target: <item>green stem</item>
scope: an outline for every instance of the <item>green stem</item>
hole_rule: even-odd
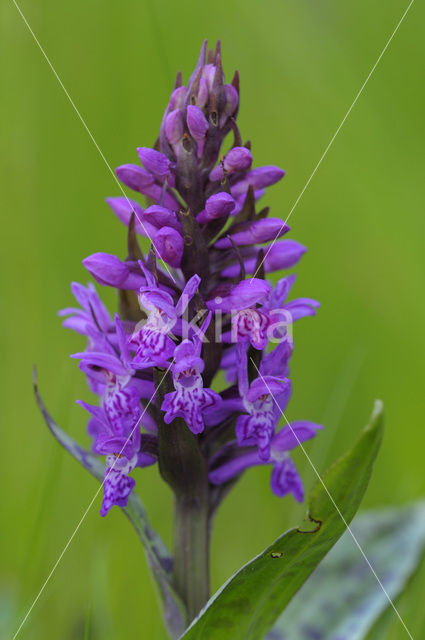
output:
[[[197,496],[175,496],[174,545],[174,572],[177,590],[186,604],[188,613],[188,624],[193,620],[208,600],[209,596],[209,524],[207,492],[203,491]]]
[[[181,418],[177,418],[169,425],[164,423],[161,412],[158,411],[159,465],[161,476],[172,488],[175,498],[174,543],[174,580],[176,589],[186,606],[189,624],[209,599],[209,497],[207,465],[198,441]],[[161,407],[165,393],[173,389],[169,374],[164,376],[159,370],[155,370],[155,384],[157,391],[157,406]]]

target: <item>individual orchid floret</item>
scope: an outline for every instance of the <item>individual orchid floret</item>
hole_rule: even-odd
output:
[[[246,352],[243,346],[238,345],[238,374],[239,390],[247,415],[239,415],[236,421],[236,435],[239,446],[245,446],[256,445],[261,460],[265,461],[269,460],[271,441],[278,422],[286,408],[291,394],[291,384],[288,378],[283,379],[274,375],[263,375],[262,368],[258,371],[259,375],[249,385]]]
[[[129,339],[130,348],[136,351],[131,365],[136,368],[144,368],[154,366],[166,366],[167,361],[173,356],[175,344],[170,335],[178,320],[182,315],[195,294],[201,279],[195,274],[187,283],[176,305],[172,296],[159,288],[154,277],[141,262],[141,266],[147,281],[147,286],[140,289],[139,298],[140,305],[149,313],[146,321],[142,321],[141,326],[137,328]]]
[[[132,471],[136,465],[137,460],[136,456],[129,460],[116,454],[109,454],[106,459],[106,466],[103,484],[104,492],[103,500],[100,514],[103,518],[114,505],[121,507],[127,506],[128,499],[131,492],[135,485],[135,479],[127,475]]]
[[[256,349],[263,349],[267,342],[266,331],[269,325],[268,315],[256,307],[267,301],[272,289],[271,285],[258,277],[240,281],[237,285],[231,285],[226,288],[215,290],[215,297],[207,302],[207,307],[212,310],[219,311],[232,314],[232,331],[222,335],[223,342],[237,342],[249,340]]]
[[[102,340],[99,338],[94,348],[90,348],[83,352],[74,354],[70,357],[80,359],[80,369],[87,375],[91,388],[103,398],[103,405],[112,424],[117,424],[131,422],[140,416],[140,398],[149,398],[154,391],[153,383],[148,380],[133,378],[135,372],[131,365],[131,357],[128,349],[126,335],[118,315],[116,313],[114,333],[102,334]]]
[[[194,338],[183,340],[174,350],[174,362],[171,366],[175,391],[166,394],[161,409],[165,412],[164,420],[168,425],[175,417],[182,417],[193,434],[198,434],[204,432],[204,422],[202,414],[205,410],[220,404],[221,398],[219,394],[208,388],[203,387],[202,373],[205,365],[201,357],[202,339],[211,319],[211,311],[207,317],[202,328]]]
[[[257,450],[251,447],[240,448],[235,441],[228,443],[211,459],[209,477],[211,483],[215,485],[221,485],[230,481],[250,467],[266,464],[273,465],[271,480],[271,487],[274,494],[279,497],[283,497],[291,493],[298,502],[302,502],[304,494],[302,481],[288,452],[308,440],[316,436],[322,426],[308,421],[295,421],[282,428],[271,440],[270,447],[270,457],[266,462],[261,458]]]
[[[122,419],[122,424],[111,417],[108,407],[92,405],[80,400],[76,402],[92,416],[91,429],[91,434],[94,439],[93,447],[93,451],[102,455],[106,455],[113,453],[126,456],[130,460],[139,451],[140,445],[140,429],[139,424],[142,413],[139,406],[136,411],[133,410],[129,411],[129,406],[125,404],[119,411],[114,412],[114,418],[119,414]]]
[[[142,395],[146,397],[153,390],[151,385],[148,381],[144,390],[142,392],[143,382],[131,379],[134,372],[123,365],[120,360],[111,355],[89,352],[81,354],[76,354],[72,356],[81,358],[80,368],[90,377],[97,380],[102,390],[102,402],[105,413],[113,429],[115,434],[123,434],[137,422],[141,415],[141,408],[140,401]]]
[[[235,342],[250,342],[254,348],[260,350],[264,349],[268,341],[276,342],[285,338],[293,322],[302,317],[315,314],[320,304],[311,298],[301,298],[285,302],[295,280],[295,275],[280,279],[273,289],[265,299],[257,301],[256,307],[252,304],[241,309],[234,306],[234,312],[232,316],[232,329],[231,336],[224,335],[223,340],[231,340]],[[251,279],[244,282],[250,282],[257,279]]]
[[[289,379],[280,379],[270,376],[255,378],[243,395],[244,406],[248,415],[238,416],[236,423],[236,433],[238,444],[242,446],[257,445],[260,458],[265,462],[270,458],[270,445],[277,423],[281,416],[281,411],[285,410],[291,394],[291,384]]]
[[[106,456],[106,466],[104,480],[104,497],[100,513],[104,517],[113,505],[126,506],[130,494],[135,484],[135,480],[128,475],[136,466],[145,467],[155,463],[156,459],[155,451],[157,447],[156,440],[153,436],[141,436],[139,424],[140,417],[130,423],[122,422],[117,433],[117,423],[112,423],[108,412],[104,409],[79,401],[80,405],[89,412],[92,417],[89,429],[94,439],[93,449],[95,453]],[[143,451],[142,439],[148,440],[149,446],[149,452]]]

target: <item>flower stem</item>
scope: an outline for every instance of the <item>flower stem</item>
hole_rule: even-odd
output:
[[[174,545],[174,571],[176,588],[186,604],[188,615],[188,624],[193,620],[208,600],[209,593],[209,525],[207,489],[198,495],[175,496]]]
[[[158,410],[159,468],[162,476],[172,489],[175,497],[174,540],[174,580],[176,589],[186,606],[189,624],[209,599],[209,496],[208,473],[206,462],[197,440],[184,421],[180,418],[174,419],[171,425],[165,424],[161,414]],[[170,377],[155,369],[155,379],[158,408],[162,405],[164,395],[172,389]]]

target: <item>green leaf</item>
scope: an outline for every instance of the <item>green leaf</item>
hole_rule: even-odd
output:
[[[268,640],[310,640],[314,637],[334,640],[338,638],[363,639],[381,614],[390,604],[388,599],[354,541],[352,535],[347,531],[299,591],[268,635]],[[365,512],[355,518],[351,530],[391,599],[395,599],[401,592],[420,561],[425,546],[425,502],[418,503],[398,508],[387,508]]]
[[[163,541],[155,531],[150,524],[144,507],[137,493],[132,490],[126,508],[121,508],[133,525],[144,547],[147,557],[148,563],[159,588],[164,619],[171,637],[176,638],[183,632],[186,615],[184,605],[172,586],[173,574],[172,575],[173,560]],[[77,442],[60,428],[49,414],[39,393],[37,383],[34,376],[34,391],[39,408],[50,431],[63,447],[84,467],[96,478],[103,483],[105,466],[97,456],[79,446]]]
[[[370,422],[353,448],[325,473],[322,482],[318,482],[309,496],[307,517],[299,528],[290,530],[279,538],[262,553],[238,571],[212,598],[182,637],[186,640],[200,640],[206,638],[210,640],[258,640],[264,638],[291,599],[319,563],[340,537],[355,514],[366,490],[382,437],[383,425],[383,404],[377,401]]]

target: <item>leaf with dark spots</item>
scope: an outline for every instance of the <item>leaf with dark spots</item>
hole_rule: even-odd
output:
[[[369,631],[373,634],[372,627],[385,609],[391,606],[385,593],[353,539],[355,537],[389,596],[393,601],[405,587],[411,575],[417,567],[423,555],[425,544],[425,501],[401,507],[393,507],[370,510],[356,516],[351,526],[352,535],[347,531],[295,596],[267,636],[267,640],[284,640],[288,639],[311,640],[313,628],[322,640],[344,638],[358,640],[368,637]],[[400,623],[400,634],[407,636]]]

